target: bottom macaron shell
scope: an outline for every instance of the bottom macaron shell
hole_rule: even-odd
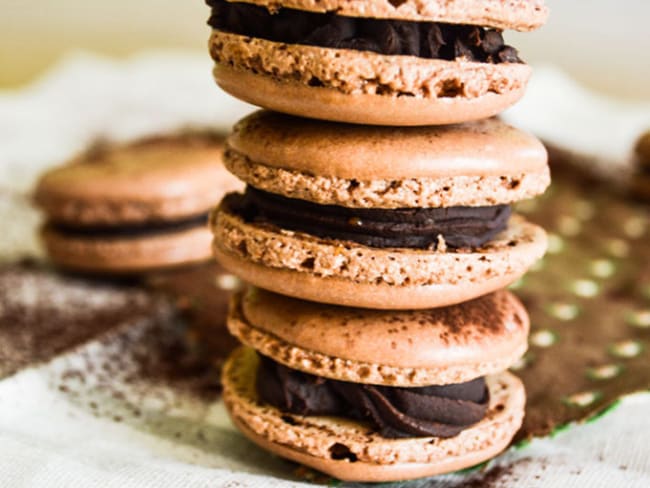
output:
[[[61,267],[75,271],[105,274],[127,274],[206,261],[211,258],[210,246],[211,234],[208,228],[203,225],[191,229],[145,237],[103,238],[85,238],[68,236],[46,226],[42,232],[42,238],[49,256],[53,263]]]
[[[396,96],[369,94],[347,94],[333,88],[314,87],[298,82],[279,81],[269,76],[260,75],[246,70],[235,69],[226,65],[218,64],[213,71],[218,85],[228,93],[246,102],[280,112],[315,119],[361,124],[393,126],[415,126],[451,124],[482,119],[496,115],[517,102],[524,95],[526,83],[521,83],[517,88],[500,94],[489,92],[476,98],[450,97],[429,98],[409,96]]]
[[[509,372],[487,378],[491,394],[490,406],[485,418],[474,426],[449,439],[431,438],[387,439],[369,431],[368,427],[358,422],[332,417],[307,417],[284,414],[276,408],[258,402],[254,388],[258,359],[253,349],[241,348],[234,352],[224,367],[223,376],[224,400],[232,420],[250,440],[266,450],[321,471],[341,480],[375,482],[404,480],[446,473],[470,467],[494,457],[506,448],[522,423],[526,395],[521,381]]]
[[[273,227],[245,223],[242,219],[219,209],[212,217],[212,228],[215,235],[213,249],[215,256],[225,268],[256,286],[289,296],[324,303],[365,308],[388,309],[412,309],[433,308],[457,304],[492,292],[505,287],[517,280],[546,250],[546,234],[542,229],[515,216],[511,220],[508,228],[482,249],[474,252],[439,252],[405,249],[376,249],[352,243],[317,238],[303,233],[283,231]]]

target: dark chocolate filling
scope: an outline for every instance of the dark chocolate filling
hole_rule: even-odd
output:
[[[394,209],[361,209],[330,205],[322,205],[298,199],[293,199],[259,190],[249,186],[244,194],[229,194],[224,201],[225,206],[248,222],[272,224],[283,229],[299,231],[320,237],[351,241],[376,248],[405,248],[436,249],[439,243],[439,235],[443,238],[447,247],[452,249],[480,247],[506,228],[511,211],[508,205],[476,207],[420,208]]]
[[[272,13],[264,7],[245,3],[233,3],[222,0],[205,0],[213,9],[208,24],[213,28],[238,34],[282,43],[311,45],[320,47],[350,49],[375,52],[388,55],[409,55],[432,59],[454,60],[458,58],[481,62],[498,63],[506,62],[521,63],[517,50],[505,44],[500,31],[477,26],[450,24],[434,22],[420,22],[384,19],[346,17],[330,13],[318,13],[282,8]]]
[[[47,224],[49,228],[57,232],[73,238],[132,238],[146,237],[175,232],[180,232],[197,227],[206,226],[208,219],[208,214],[204,213],[197,216],[179,220],[163,222],[162,221],[114,226],[105,225],[83,226],[73,226],[67,223],[55,222],[50,222]]]
[[[453,437],[484,418],[489,402],[489,391],[483,377],[461,384],[412,388],[378,386],[336,381],[293,370],[261,355],[261,359],[256,386],[260,399],[284,412],[306,416],[311,415],[337,416],[367,421],[383,436],[389,438],[416,437]]]

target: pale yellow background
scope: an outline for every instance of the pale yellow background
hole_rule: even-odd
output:
[[[34,76],[53,63],[65,53],[72,50],[87,50],[117,56],[123,56],[145,49],[192,49],[198,51],[206,48],[209,29],[206,24],[209,9],[202,0],[0,0],[0,86],[13,85],[24,82]]]
[[[156,48],[189,49],[204,53],[208,29],[205,24],[209,11],[202,0],[0,0],[0,87],[23,83],[41,72],[70,50],[89,50],[116,56],[124,56],[140,50]],[[534,62],[547,61],[556,63],[589,86],[622,97],[650,99],[650,0],[546,0],[552,10],[551,22],[541,31],[530,34],[507,34],[507,39],[521,50],[525,59]]]

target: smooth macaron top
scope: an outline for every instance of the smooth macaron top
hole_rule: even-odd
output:
[[[456,306],[416,311],[383,311],[349,308],[304,301],[279,295],[260,289],[251,287],[241,295],[240,312],[244,320],[251,326],[302,350],[342,359],[403,368],[432,368],[465,365],[471,371],[477,364],[492,362],[526,348],[529,320],[521,303],[508,291],[500,291]]]
[[[547,171],[547,153],[542,143],[533,136],[493,118],[475,122],[448,126],[410,127],[377,127],[344,124],[300,118],[267,111],[258,111],[239,122],[227,140],[227,150],[234,151],[257,164],[320,176],[365,180],[417,178],[441,178],[459,176],[499,176]]]
[[[466,24],[522,31],[531,31],[544,24],[548,16],[548,10],[543,0],[483,0],[479,2],[475,0],[245,0],[245,2],[267,7],[272,11],[281,8],[288,8],[323,13],[334,12],[338,15],[357,17]]]
[[[44,174],[38,183],[35,194],[36,202],[47,214],[50,221],[71,224],[76,226],[132,224],[182,219],[207,212],[224,193],[239,187],[240,183],[224,169],[222,162],[222,138],[208,133],[186,133],[147,139],[128,144],[100,146],[81,155],[68,164],[53,169]]]

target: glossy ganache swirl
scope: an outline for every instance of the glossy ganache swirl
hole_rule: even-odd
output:
[[[237,34],[290,44],[300,44],[331,48],[337,48],[370,51],[388,55],[410,55],[432,59],[454,60],[460,58],[472,61],[495,63],[511,62],[521,63],[517,50],[505,44],[500,31],[476,26],[383,19],[346,17],[328,13],[316,13],[282,8],[271,13],[264,7],[245,3],[222,0],[206,0],[207,4],[213,8],[208,24],[213,28]]]
[[[461,384],[412,388],[376,386],[337,381],[311,375],[288,368],[264,356],[260,356],[261,360],[257,378],[257,391],[260,399],[284,412],[306,416],[315,415],[340,416],[369,422],[378,433],[387,438],[422,437],[453,437],[484,418],[489,402],[489,391],[483,377]]]
[[[322,205],[298,199],[293,199],[259,190],[248,186],[244,194],[229,194],[222,204],[246,221],[271,224],[284,229],[304,232],[319,237],[351,241],[377,248],[398,248],[435,249],[439,246],[441,236],[446,247],[452,249],[464,248],[473,249],[480,247],[506,228],[511,213],[509,205],[476,207],[418,208],[394,209],[367,209],[351,208],[333,205]]]

